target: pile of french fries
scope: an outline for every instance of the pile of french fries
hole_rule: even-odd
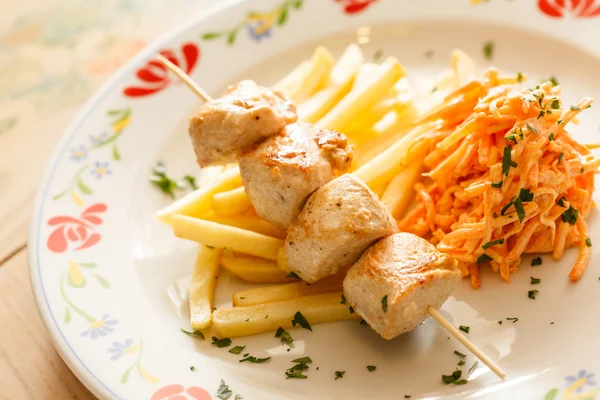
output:
[[[310,285],[290,277],[283,246],[286,233],[256,216],[243,188],[238,165],[228,165],[214,182],[189,194],[156,213],[155,218],[171,226],[175,236],[200,243],[189,291],[190,322],[194,330],[202,330],[212,325],[220,337],[237,337],[290,328],[295,314],[300,311],[311,324],[360,318],[341,303],[342,273]],[[379,64],[367,62],[359,46],[351,44],[336,62],[328,50],[322,47],[317,48],[312,58],[303,62],[274,87],[291,97],[296,105],[300,121],[309,122],[322,129],[333,129],[346,134],[355,149],[355,157],[351,172],[366,183],[377,193],[394,216],[399,219],[415,198],[411,189],[420,176],[424,149],[418,146],[418,138],[432,126],[419,121],[422,115],[443,102],[445,96],[473,77],[475,67],[471,59],[458,49],[452,52],[452,67],[419,91],[408,82],[405,69],[396,58],[391,57]],[[277,284],[265,287],[256,287],[233,294],[233,308],[213,310],[213,298],[218,275],[222,267],[246,282],[254,284]]]

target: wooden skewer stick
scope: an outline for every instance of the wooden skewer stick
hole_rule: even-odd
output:
[[[496,375],[502,379],[504,379],[506,375],[498,365],[496,364],[452,324],[445,318],[433,307],[429,306],[427,310],[430,315],[452,335],[468,349],[472,353],[492,370]]]
[[[453,325],[440,314],[437,310],[430,306],[428,308],[428,313],[453,336],[458,340],[474,354],[478,358],[485,364],[497,375],[502,379],[507,375],[486,355],[474,344],[466,337]],[[157,54],[156,58],[179,77],[189,88],[201,98],[206,101],[210,101],[212,98],[199,86],[183,71],[163,56]]]
[[[170,70],[177,75],[179,79],[189,87],[194,93],[207,102],[212,100],[211,96],[198,85],[182,70],[162,55],[157,54],[155,58],[164,65]]]

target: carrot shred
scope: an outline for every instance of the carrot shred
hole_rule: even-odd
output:
[[[576,122],[578,114],[592,104],[592,98],[584,98],[571,107],[565,107],[560,97],[560,88],[546,81],[533,89],[520,89],[510,85],[513,81],[499,78],[497,69],[488,69],[480,80],[470,82],[447,96],[444,103],[423,117],[420,121],[437,122],[436,128],[426,136],[431,150],[424,162],[428,182],[415,184],[417,206],[399,224],[400,228],[432,240],[440,250],[456,258],[463,276],[469,276],[473,288],[480,287],[480,269],[488,265],[509,283],[511,273],[516,272],[523,253],[551,252],[555,259],[561,258],[566,248],[579,245],[580,255],[569,275],[572,282],[580,279],[591,257],[586,220],[593,206],[594,175],[600,167],[600,160],[595,159],[586,146],[577,142],[565,129],[570,122]]]

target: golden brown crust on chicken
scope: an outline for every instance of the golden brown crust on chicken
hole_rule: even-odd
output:
[[[438,310],[454,289],[460,277],[460,273],[453,258],[439,251],[427,241],[411,233],[399,233],[387,237],[372,245],[350,269],[344,281],[344,294],[349,305],[376,331],[385,339],[390,339],[413,329],[428,317],[427,309],[429,305]]]
[[[197,158],[198,164],[202,167],[215,164],[223,164],[236,161],[240,154],[250,146],[282,131],[287,124],[294,123],[297,119],[296,110],[290,99],[281,93],[258,85],[254,81],[244,80],[235,85],[230,86],[224,96],[205,103],[190,120],[189,131]]]
[[[340,158],[352,160],[352,152],[343,134],[318,131],[311,125],[302,123],[288,125],[283,133],[269,138],[249,151],[244,152],[240,160],[240,171],[246,192],[258,215],[282,229],[286,229],[298,215],[305,201],[311,193],[334,178],[340,172],[345,172],[351,162],[340,162],[333,159],[333,154]],[[325,144],[319,145],[323,135],[331,137]]]
[[[307,282],[312,282],[336,273],[340,270],[355,263],[366,248],[378,239],[397,232],[397,223],[376,195],[363,183],[351,175],[346,174],[327,183],[310,196],[297,218],[289,227],[285,245],[285,252],[290,269]]]

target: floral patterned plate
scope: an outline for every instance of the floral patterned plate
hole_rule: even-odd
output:
[[[469,381],[463,385],[445,385],[440,376],[452,374],[460,360],[454,352],[468,353],[432,321],[389,343],[355,321],[314,326],[314,332],[293,329],[294,347],[284,346],[270,334],[233,340],[252,356],[273,358],[264,364],[239,363],[240,356],[179,331],[187,326],[186,287],[193,263],[195,245],[173,238],[168,228],[151,219],[152,213],[170,201],[148,183],[149,168],[161,158],[174,176],[192,173],[204,180],[195,164],[186,131],[186,119],[200,101],[151,57],[159,51],[179,65],[211,93],[220,93],[227,83],[246,77],[271,85],[322,43],[338,55],[349,42],[359,41],[367,58],[380,54],[397,56],[409,70],[409,76],[430,75],[448,67],[450,49],[458,47],[475,56],[480,67],[492,63],[507,71],[527,71],[534,82],[554,75],[564,87],[566,100],[572,102],[585,95],[600,97],[600,0],[452,0],[249,0],[222,2],[214,12],[199,16],[142,52],[105,85],[71,125],[57,149],[39,191],[30,236],[30,263],[32,280],[40,311],[57,349],[75,374],[100,398],[147,399],[359,399],[442,398],[595,399],[600,393],[597,376],[600,372],[600,320],[594,310],[600,309],[599,255],[593,246],[593,261],[580,283],[572,284],[566,278],[578,252],[571,249],[559,263],[544,254],[542,266],[532,268],[527,258],[509,286],[494,275],[484,275],[482,288],[474,292],[465,281],[441,310],[455,325],[470,326],[469,337],[501,365],[509,375],[502,382],[482,364],[471,368],[475,361],[469,353],[460,369]],[[573,131],[583,142],[597,139],[600,116],[591,109]],[[244,286],[225,272],[220,276],[216,307],[229,307],[231,291]],[[309,355],[313,361],[306,380],[284,379],[292,359]],[[596,211],[590,217],[592,243],[600,243],[600,222]],[[542,279],[536,300],[529,299],[530,275]],[[336,379],[335,371],[346,371],[342,379]]]

